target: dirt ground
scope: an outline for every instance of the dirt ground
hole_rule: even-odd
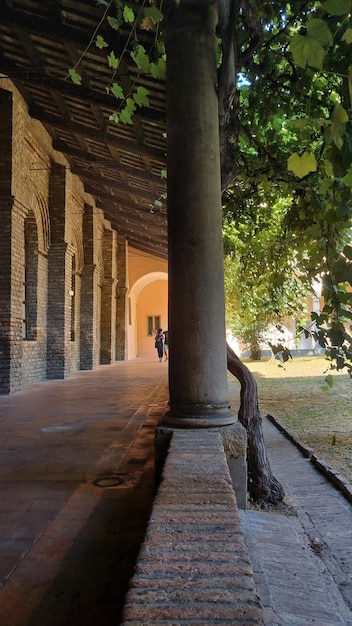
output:
[[[295,357],[284,365],[273,358],[256,362],[245,362],[257,380],[260,408],[263,415],[269,413],[278,417],[298,435],[299,439],[314,449],[316,454],[323,459],[332,467],[336,469],[352,483],[352,379],[345,373],[327,371],[329,364],[324,357]],[[334,385],[326,391],[322,390],[326,387],[325,380],[328,373],[333,375]]]

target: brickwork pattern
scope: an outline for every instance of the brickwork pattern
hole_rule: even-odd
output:
[[[116,343],[116,347],[115,356],[116,360],[124,360],[127,355],[127,327],[128,323],[127,316],[127,304],[128,300],[127,293],[127,242],[125,237],[117,233],[116,244],[116,253],[115,257],[117,261],[116,268],[116,277],[117,281],[116,296],[116,327],[115,331]]]
[[[117,317],[122,315],[120,344],[126,341],[126,313],[121,301],[117,304],[118,262],[126,263],[125,256],[120,262],[117,257],[121,252],[116,243],[118,236],[90,196],[86,194],[82,182],[71,171],[63,155],[53,149],[51,138],[40,123],[31,119],[24,101],[10,80],[4,78],[0,92],[0,136],[2,148],[0,158],[0,356],[0,394],[18,392],[25,385],[48,379],[66,378],[78,369],[94,369],[102,363],[110,363],[115,360],[120,322]],[[27,323],[24,336],[24,317]]]
[[[115,302],[116,281],[114,281],[112,273],[114,244],[113,235],[113,231],[105,229],[103,235],[103,247],[102,251],[103,263],[103,279],[101,289],[101,337],[100,360],[101,364],[109,364],[114,360],[113,345],[115,346],[112,335],[112,318],[113,302]]]
[[[252,567],[240,522],[236,501],[220,435],[209,430],[204,431],[186,430],[173,433],[160,485],[154,504],[144,543],[140,552],[134,577],[131,582],[124,609],[123,626],[140,626],[160,623],[166,626],[187,626],[202,624],[263,625],[262,606],[255,590]]]

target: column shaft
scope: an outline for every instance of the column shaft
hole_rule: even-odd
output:
[[[169,255],[169,323],[170,363],[169,368],[170,410],[164,420],[165,424],[192,427],[222,426],[233,423],[236,418],[229,410],[228,396],[225,327],[221,191],[216,56],[217,1],[183,0],[168,18],[167,60],[168,191]]]

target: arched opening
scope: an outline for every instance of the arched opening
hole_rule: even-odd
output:
[[[129,358],[140,357],[147,357],[154,358],[156,354],[154,344],[154,332],[157,326],[164,329],[168,329],[168,276],[166,272],[157,271],[148,273],[137,280],[130,290],[129,297],[129,315],[132,323],[129,326],[128,349]]]

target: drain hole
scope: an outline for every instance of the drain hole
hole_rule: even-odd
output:
[[[108,476],[103,476],[93,481],[93,484],[98,487],[105,488],[110,488],[122,485],[124,483],[124,479],[120,476],[114,475],[106,475]]]

